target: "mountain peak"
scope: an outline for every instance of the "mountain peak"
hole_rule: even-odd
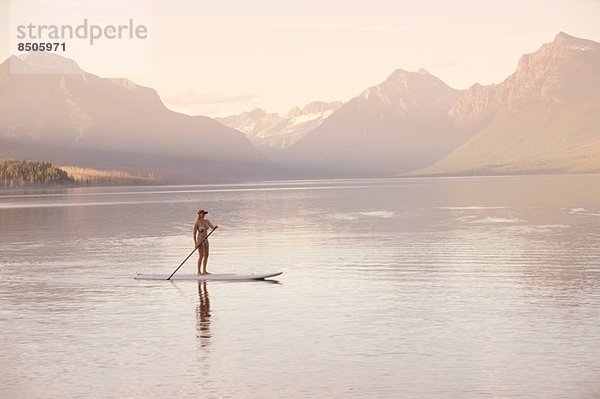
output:
[[[580,38],[573,36],[561,31],[555,37],[553,42],[556,43],[596,43],[592,41],[587,39]]]
[[[389,78],[395,77],[416,76],[418,75],[423,76],[433,76],[427,70],[423,68],[419,68],[417,72],[413,72],[402,69],[397,69],[393,71]]]
[[[69,163],[99,168],[150,170],[175,176],[211,175],[232,178],[254,173],[253,167],[264,165],[264,158],[242,134],[224,126],[209,118],[200,116],[191,117],[168,110],[153,89],[139,86],[127,79],[108,79],[84,72],[73,60],[50,53],[31,53],[11,57],[0,66],[0,143],[8,142],[8,154],[5,144],[2,149],[9,157],[12,151],[20,158],[42,159],[52,162]],[[200,144],[210,147],[210,155],[199,154],[196,147]],[[13,67],[21,68],[22,73],[16,72]]]
[[[254,109],[245,113],[246,114],[251,118],[260,118],[267,115],[266,111],[260,108],[256,108]]]
[[[321,123],[342,106],[342,102],[330,102],[314,101],[302,107],[294,106],[283,117],[276,113],[266,113],[262,108],[240,114],[218,119],[221,123],[243,132],[255,144],[267,151],[271,151],[275,148],[286,148],[299,140],[310,131],[318,127]]]
[[[378,86],[394,85],[392,86],[400,87],[409,88],[410,86],[422,84],[426,82],[435,82],[435,84],[441,83],[440,79],[430,74],[427,70],[421,68],[416,72],[412,72],[401,69],[397,69],[381,84]]]
[[[305,106],[301,108],[297,106],[290,109],[286,115],[286,118],[290,119],[313,114],[326,113],[331,113],[341,107],[342,103],[334,101],[329,103],[321,101],[315,101],[305,105]]]
[[[426,174],[503,174],[553,172],[597,172],[600,167],[599,125],[600,83],[597,76],[600,69],[600,43],[571,36],[561,31],[552,42],[544,44],[537,52],[521,56],[516,72],[499,84],[486,86],[473,85],[448,114],[456,125],[475,132],[472,138],[445,158],[426,169]]]
[[[554,42],[555,41],[565,41],[573,39],[575,39],[576,38],[562,31],[555,36]]]
[[[390,76],[387,78],[397,78],[407,76],[411,74],[411,72],[403,69],[398,69],[394,70]]]
[[[594,81],[585,80],[600,66],[600,43],[585,39],[576,38],[561,31],[552,42],[544,44],[539,50],[531,54],[526,54],[521,57],[516,72],[501,85],[502,89],[506,90],[505,94],[507,98],[514,99],[528,97],[553,102],[560,102],[564,100],[564,96],[569,92],[576,97],[582,97],[584,93],[597,92],[599,85]],[[570,83],[566,85],[565,77],[571,75]]]
[[[26,74],[73,74],[80,75],[85,73],[76,62],[70,59],[53,53],[45,52],[29,52],[15,57],[11,57],[11,73]]]
[[[422,110],[434,103],[434,107],[439,109],[448,108],[455,102],[460,92],[447,86],[445,83],[425,70],[420,68],[418,72],[411,72],[401,69],[397,69],[383,82],[376,86],[368,88],[358,97],[353,101],[375,104],[385,104],[389,107],[400,110],[404,113],[409,112],[409,108]],[[432,98],[436,100],[431,101]]]
[[[413,72],[407,71],[403,69],[396,69],[382,84],[391,83],[401,83],[405,84],[410,81],[416,78],[421,77],[428,75],[427,73],[422,73],[423,69],[420,68],[418,72]]]
[[[586,50],[590,50],[594,49],[596,50],[600,49],[600,43],[591,40],[575,37],[561,31],[555,37],[553,42],[545,44],[542,48],[547,50],[552,49]]]
[[[522,56],[514,73],[498,85],[482,86],[478,84],[472,86],[468,91],[450,111],[449,115],[461,123],[471,123],[484,120],[507,109],[518,108],[524,104],[543,103],[547,106],[572,102],[583,102],[597,97],[600,92],[600,83],[596,77],[600,66],[600,43],[571,36],[561,31],[555,37],[554,41],[545,44],[536,52]]]

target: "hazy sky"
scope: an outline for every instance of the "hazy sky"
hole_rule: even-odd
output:
[[[423,68],[455,88],[464,89],[475,83],[487,84],[500,82],[514,72],[520,55],[536,51],[543,43],[552,41],[558,32],[563,31],[574,36],[600,41],[600,0],[517,0],[491,1],[474,0],[434,1],[430,0],[410,1],[396,0],[346,1],[178,0],[147,0],[151,23],[149,33],[151,58],[146,72],[124,74],[139,84],[155,87],[168,107],[184,112],[214,116],[223,116],[259,107],[271,112],[283,113],[293,106],[315,101],[347,101],[369,87],[381,82],[397,68],[413,71]],[[15,32],[8,32],[8,0],[0,0],[1,26],[5,27],[0,34],[0,56],[4,59],[17,52],[9,48],[9,39]],[[44,0],[44,2],[86,10],[95,0]],[[95,73],[93,59],[77,60],[88,72]],[[136,19],[136,9],[129,11]],[[119,59],[109,60],[119,66]]]

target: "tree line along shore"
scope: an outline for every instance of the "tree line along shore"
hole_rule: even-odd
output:
[[[55,166],[49,162],[14,159],[4,160],[0,159],[0,188],[8,189],[34,187],[66,186],[136,185],[161,184],[161,178],[153,174],[143,175],[136,175],[116,170],[101,170],[68,166]]]
[[[67,172],[47,162],[20,160],[12,159],[10,160],[0,160],[0,182],[4,188],[16,188],[34,186],[63,185],[73,185],[77,182],[67,174]]]

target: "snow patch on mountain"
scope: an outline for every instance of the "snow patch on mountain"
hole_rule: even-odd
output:
[[[283,116],[276,113],[268,113],[261,109],[257,109],[237,115],[217,119],[222,123],[243,133],[257,146],[278,149],[286,148],[292,145],[321,124],[338,109],[342,106],[342,102],[312,102],[302,108],[294,107]]]

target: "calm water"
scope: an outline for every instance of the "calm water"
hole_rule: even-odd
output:
[[[234,185],[80,189],[31,192],[0,192],[0,398],[347,398],[600,398],[600,176],[546,176],[538,177],[313,181]],[[283,271],[277,282],[157,282],[132,280],[136,272],[169,273],[193,250],[192,228],[198,207],[209,209],[208,219],[221,227],[211,237],[210,272],[238,272]],[[194,273],[195,256],[179,272]]]

